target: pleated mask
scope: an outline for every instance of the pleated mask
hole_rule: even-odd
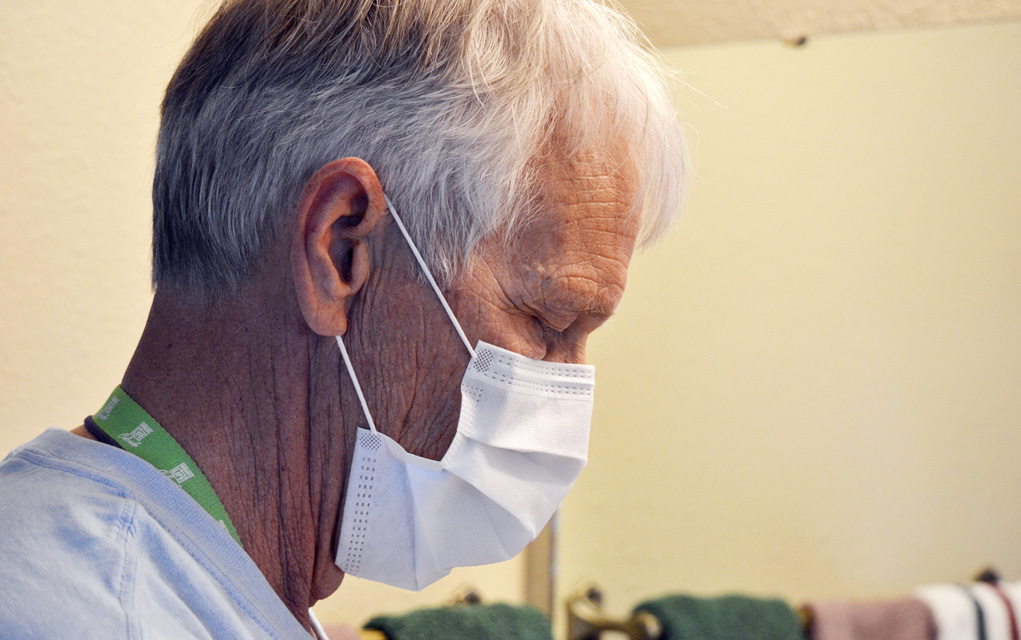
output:
[[[359,428],[346,492],[335,562],[347,574],[406,589],[419,590],[448,574],[455,567],[482,565],[510,559],[536,538],[555,512],[586,463],[594,387],[594,366],[539,361],[481,341],[473,349],[393,206],[387,198],[390,211],[471,357],[461,383],[461,406],[456,435],[444,456],[438,461],[414,455],[376,428],[341,336],[336,338],[368,426]]]

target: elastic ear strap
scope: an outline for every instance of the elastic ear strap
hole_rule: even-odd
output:
[[[384,193],[384,198],[390,212],[410,247],[418,263],[419,264],[461,339],[473,358],[475,355],[475,351],[465,334],[456,317],[453,313],[445,298],[432,275],[430,270],[388,197]]]
[[[317,639],[318,640],[330,640],[311,608],[308,611],[310,621]]]
[[[353,367],[349,356],[342,339],[341,336],[335,336],[345,365],[352,380],[354,388],[366,419],[369,427],[373,432],[377,432],[377,430],[369,410],[356,374]]]

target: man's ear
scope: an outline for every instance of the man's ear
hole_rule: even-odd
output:
[[[344,158],[325,165],[307,182],[301,196],[296,214],[291,257],[292,269],[299,306],[306,322],[313,331],[325,337],[346,334],[350,303],[366,282],[371,268],[369,245],[373,231],[378,229],[387,209],[381,186],[373,169],[363,160],[356,158]]]

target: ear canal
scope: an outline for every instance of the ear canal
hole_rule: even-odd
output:
[[[361,241],[353,242],[350,250],[346,255],[347,260],[346,269],[343,273],[351,288],[356,291],[361,289],[367,280],[371,269],[370,253],[367,244]]]

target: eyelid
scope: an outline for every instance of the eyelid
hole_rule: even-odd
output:
[[[566,319],[570,318],[568,322],[556,322],[550,319],[550,314],[545,313],[536,306],[525,302],[519,309],[529,316],[544,328],[557,333],[561,333],[571,326],[578,317],[572,316],[567,312],[562,312],[560,315]]]
[[[573,325],[577,318],[572,318],[567,322],[563,322],[559,323],[551,321],[548,317],[535,311],[534,316],[543,326],[551,331],[558,333],[562,333],[568,329],[572,325]]]
[[[545,335],[551,333],[560,333],[560,331],[553,327],[541,316],[537,314],[532,314],[532,318],[534,323],[541,332]]]

